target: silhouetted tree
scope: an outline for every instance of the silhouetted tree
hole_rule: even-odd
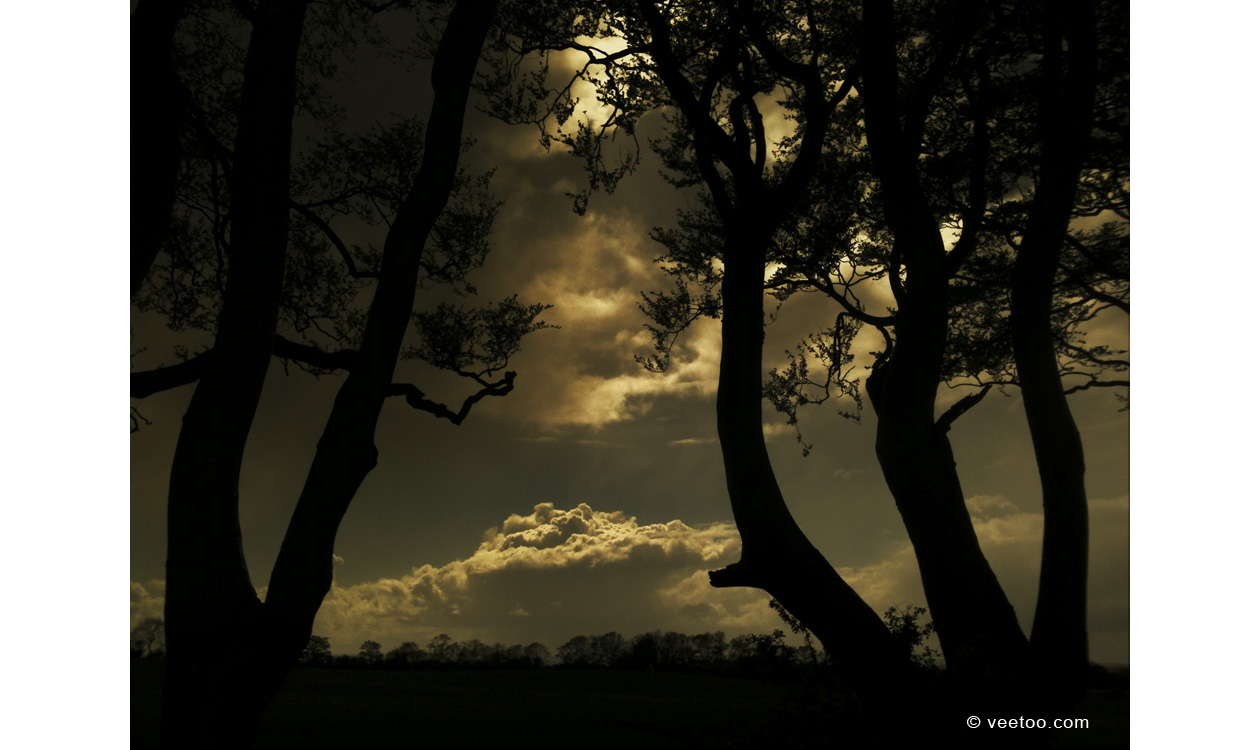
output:
[[[401,644],[384,655],[385,662],[397,666],[413,666],[419,663],[424,659],[426,655],[415,642],[408,641]]]
[[[377,458],[373,435],[385,399],[401,395],[410,406],[459,424],[480,399],[509,393],[515,373],[502,373],[544,307],[511,300],[472,311],[449,305],[415,315],[416,285],[447,284],[467,293],[464,275],[480,264],[493,208],[487,208],[483,181],[459,170],[463,119],[474,70],[496,15],[496,0],[470,0],[425,6],[420,20],[441,28],[432,55],[432,104],[426,124],[403,123],[357,140],[335,134],[295,169],[291,162],[294,107],[319,115],[331,109],[319,95],[320,62],[365,21],[366,5],[314,5],[309,24],[307,0],[263,0],[257,4],[206,2],[181,18],[177,3],[142,30],[140,8],[133,26],[157,59],[184,43],[180,69],[195,137],[185,128],[175,210],[160,189],[142,195],[148,216],[133,245],[133,276],[152,268],[135,304],[167,315],[171,328],[212,331],[213,347],[179,364],[131,375],[133,398],[196,381],[176,448],[169,489],[166,633],[169,649],[164,692],[162,743],[169,747],[224,747],[248,744],[259,714],[310,641],[312,621],[331,583],[334,536],[348,505]],[[268,367],[276,355],[315,372],[346,372],[271,574],[265,603],[258,599],[243,557],[237,492],[242,458]],[[417,342],[403,354],[472,380],[477,390],[456,410],[430,400],[414,384],[393,382],[403,342],[414,317]],[[330,219],[350,213],[389,227],[380,250],[352,248],[339,237]],[[170,74],[160,71],[135,94],[168,102]],[[374,286],[366,314],[352,305],[366,283]],[[163,144],[178,116],[163,116]],[[153,180],[165,179],[169,159],[154,168]],[[162,244],[165,260],[147,258],[155,243]],[[383,176],[372,169],[386,160],[394,168]],[[231,54],[243,45],[243,62]]]
[[[441,664],[449,663],[455,660],[455,656],[457,652],[456,646],[450,636],[444,633],[434,637],[426,647],[430,657],[435,662]]]
[[[332,657],[330,643],[327,637],[312,635],[299,658],[299,663],[321,666],[331,663]]]
[[[380,644],[371,640],[367,640],[361,644],[358,657],[369,666],[375,665],[381,662],[383,657]]]
[[[144,658],[164,655],[165,649],[164,624],[161,618],[148,617],[141,620],[131,632],[130,640],[131,644],[130,650],[132,658]]]
[[[607,120],[562,139],[587,160],[593,187],[609,187],[625,170],[604,165],[605,133],[631,133],[642,113],[663,106],[672,128],[655,146],[679,187],[703,186],[697,209],[683,214],[678,229],[658,232],[677,289],[644,299],[658,338],[657,370],[668,365],[669,347],[682,329],[702,315],[722,317],[722,354],[718,390],[718,426],[732,507],[744,544],[740,562],[711,574],[713,585],[763,587],[818,636],[832,657],[876,695],[896,693],[911,655],[812,546],[788,512],[766,452],[761,417],[763,394],[795,420],[795,407],[839,395],[860,399],[850,348],[861,326],[875,326],[887,342],[865,384],[878,419],[877,454],[915,550],[941,646],[964,700],[1071,702],[1084,686],[1087,522],[1080,441],[1064,395],[1084,387],[1125,385],[1106,374],[1128,369],[1118,354],[1083,342],[1083,327],[1108,308],[1127,313],[1127,11],[1116,3],[1028,3],[1017,5],[873,1],[815,3],[722,1],[663,4],[643,0],[578,10],[576,41],[567,22],[527,30],[519,49],[577,47],[590,61],[583,72],[614,112]],[[975,537],[947,434],[951,424],[995,386],[1020,386],[1042,478],[1046,517],[1041,586],[1032,640],[1026,638]],[[822,293],[838,305],[834,326],[805,342],[787,370],[762,383],[765,294],[780,301],[804,292]],[[506,107],[507,118],[548,124],[572,112],[571,87],[532,90],[542,108]],[[935,415],[941,383],[974,383],[977,390]],[[776,101],[795,131],[775,142],[765,115]],[[878,284],[890,292],[896,307],[872,313],[866,291]],[[823,377],[808,373],[810,358],[823,361]],[[1113,219],[1099,227],[1079,223],[1090,216]],[[947,248],[941,233],[953,230],[958,241]]]

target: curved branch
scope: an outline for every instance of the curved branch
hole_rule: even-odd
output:
[[[357,266],[349,250],[340,238],[327,222],[322,219],[319,215],[306,206],[290,200],[290,208],[296,211],[319,229],[332,243],[345,262],[350,276],[357,279],[370,278],[374,279],[380,277],[379,271],[360,271]]]
[[[460,425],[468,415],[473,405],[488,396],[506,396],[514,387],[515,372],[509,371],[502,380],[486,386],[476,393],[466,398],[458,412],[454,412],[443,404],[428,400],[423,392],[412,383],[395,383],[388,386],[387,396],[404,396],[408,404],[414,408],[431,413],[440,418],[444,418],[456,425]]]
[[[982,400],[992,387],[993,383],[986,383],[979,392],[966,395],[943,413],[936,422],[935,426],[939,433],[946,433],[950,428],[952,423]]]
[[[836,291],[829,277],[825,280],[825,284],[811,277],[808,281],[815,287],[840,304],[850,316],[864,323],[879,327],[893,325],[896,321],[895,315],[879,316],[870,314],[848,300],[847,296]]]

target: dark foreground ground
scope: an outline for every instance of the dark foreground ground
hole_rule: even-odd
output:
[[[815,747],[817,739],[800,736],[807,727],[817,733],[822,706],[816,695],[797,686],[728,677],[660,672],[555,670],[517,671],[427,671],[411,672],[297,669],[263,717],[257,748],[467,748],[490,747],[609,748],[700,748]],[[1126,689],[1096,690],[1071,716],[1089,718],[1090,728],[1056,733],[1052,747],[1129,747],[1128,693]],[[160,661],[133,660],[131,682],[131,747],[156,748],[161,671]],[[914,741],[891,726],[881,746]],[[1022,747],[1022,730],[1007,730],[1011,748]]]

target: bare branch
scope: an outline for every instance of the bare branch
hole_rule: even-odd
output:
[[[513,389],[516,372],[508,371],[502,380],[488,385],[476,393],[466,398],[458,413],[451,411],[446,405],[428,400],[423,393],[414,384],[406,383],[402,384],[396,383],[389,386],[387,396],[404,396],[408,404],[414,408],[431,413],[440,418],[444,418],[456,425],[460,425],[477,402],[488,396],[505,396]]]
[[[966,395],[943,413],[938,419],[935,426],[939,433],[943,434],[949,430],[953,422],[981,401],[992,387],[992,383],[987,383],[978,392]]]
[[[213,354],[213,350],[209,350],[178,364],[130,374],[130,397],[141,399],[159,392],[196,382],[204,372]]]
[[[141,399],[157,393],[195,382],[201,377],[214,355],[212,348],[178,364],[130,374],[130,397]],[[274,355],[283,359],[301,362],[323,371],[350,370],[356,364],[358,351],[345,349],[334,352],[328,352],[311,345],[294,342],[277,335],[274,346]]]
[[[137,407],[133,405],[131,408],[130,418],[131,424],[131,433],[137,432],[140,428],[140,422],[143,422],[145,426],[150,426],[154,423],[142,415]]]
[[[1086,383],[1072,387],[1064,391],[1065,395],[1068,395],[1096,387],[1129,387],[1130,383],[1128,380],[1118,381],[1110,381],[1092,380]]]
[[[312,345],[295,342],[278,335],[275,340],[274,355],[280,358],[291,360],[306,364],[325,371],[350,370],[357,364],[358,356],[358,350],[344,349],[333,352],[326,351]]]

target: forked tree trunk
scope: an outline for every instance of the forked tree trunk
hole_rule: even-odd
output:
[[[454,7],[437,49],[431,76],[434,93],[420,171],[386,238],[378,287],[373,298],[355,368],[350,371],[338,393],[271,576],[266,605],[272,617],[284,620],[298,649],[306,644],[314,617],[331,586],[333,548],[337,529],[359,486],[376,464],[375,429],[412,315],[424,244],[448,201],[456,176],[462,140],[462,127],[473,75],[495,14],[498,0],[463,0]]]
[[[224,521],[207,543],[217,545],[207,566],[236,581],[230,593],[203,600],[180,579],[176,611],[172,607],[168,580],[168,629],[173,615],[181,631],[196,632],[204,650],[191,653],[186,642],[167,677],[162,738],[167,747],[237,747],[251,744],[261,712],[278,691],[310,637],[313,620],[330,586],[333,545],[338,525],[363,479],[375,464],[374,430],[410,319],[424,243],[451,194],[461,148],[463,119],[472,77],[497,4],[496,0],[465,0],[455,6],[436,53],[432,75],[435,92],[421,170],[390,231],[385,244],[382,271],[355,366],[338,395],[272,574],[266,603],[259,602],[253,592],[240,548],[240,531],[233,501],[229,529],[226,506],[219,509]],[[179,540],[173,530],[169,544],[186,543],[190,529],[181,524]],[[230,539],[238,554],[225,554]],[[203,619],[190,623],[193,612]]]
[[[260,644],[257,625],[261,609],[246,567],[239,524],[238,491],[242,458],[271,357],[276,328],[288,234],[291,123],[296,93],[296,60],[306,8],[306,0],[272,0],[258,5],[246,61],[232,190],[233,218],[229,274],[215,337],[215,354],[195,388],[176,446],[169,491],[166,620],[168,651],[163,703],[162,745],[174,748],[248,746],[255,717],[276,686],[256,673]]]

